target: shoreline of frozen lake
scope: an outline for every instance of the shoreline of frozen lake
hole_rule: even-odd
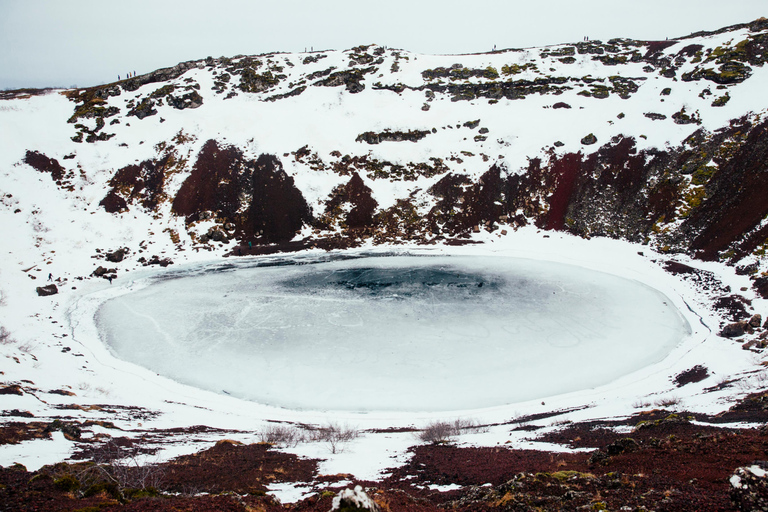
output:
[[[187,385],[271,406],[298,410],[381,411],[454,411],[498,406],[598,387],[661,361],[691,333],[691,327],[671,300],[657,290],[639,281],[567,264],[501,256],[396,256],[356,255],[246,260],[159,273],[100,305],[95,319],[102,337],[116,357]]]

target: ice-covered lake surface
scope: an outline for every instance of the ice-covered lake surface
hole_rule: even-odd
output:
[[[102,339],[118,357],[185,384],[273,406],[304,410],[395,411],[454,411],[497,406],[599,386],[660,361],[691,332],[687,322],[666,295],[639,282],[576,266],[516,258],[484,256],[382,256],[320,260],[286,259],[267,265],[256,262],[220,265],[157,275],[145,287],[104,302],[95,316]]]

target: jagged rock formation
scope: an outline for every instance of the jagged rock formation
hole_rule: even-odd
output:
[[[156,152],[133,162],[115,158],[100,206],[110,214],[145,212],[169,226],[182,217],[184,229],[167,228],[177,246],[232,242],[234,254],[248,254],[255,247],[280,244],[275,250],[348,247],[366,243],[466,243],[482,232],[500,234],[530,223],[544,230],[563,230],[583,237],[606,236],[652,245],[658,250],[741,264],[759,279],[762,258],[768,246],[768,119],[768,105],[753,85],[764,78],[768,47],[768,20],[762,20],[665,42],[612,39],[479,55],[429,57],[369,44],[346,51],[259,55],[191,61],[112,84],[62,93],[75,104],[68,122],[75,125],[71,154],[51,153],[42,145],[29,148],[22,160],[68,190],[87,186],[90,169],[79,168],[78,145],[85,142],[132,150],[145,130]],[[206,128],[217,115],[224,120],[215,128]],[[768,288],[755,280],[756,290]]]
[[[233,147],[221,147],[211,139],[204,146],[191,173],[182,185],[173,201],[173,213],[186,217],[187,224],[201,219],[201,215],[210,213],[227,226],[232,226],[238,238],[259,243],[273,243],[291,239],[304,224],[311,221],[310,211],[302,195],[294,185],[294,180],[284,172],[280,163],[273,155],[262,155],[255,161],[246,159],[238,149]]]

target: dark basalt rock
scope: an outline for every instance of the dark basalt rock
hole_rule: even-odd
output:
[[[673,114],[672,118],[676,124],[701,124],[701,120],[697,112],[689,116],[685,111],[685,107],[682,110]]]
[[[93,271],[91,275],[95,277],[107,277],[110,275],[115,276],[117,272],[117,269],[110,269],[100,266]]]
[[[708,369],[701,365],[695,365],[695,366],[676,375],[673,381],[678,388],[688,384],[699,382],[705,379],[709,376]]]
[[[162,267],[166,267],[174,263],[168,258],[161,258],[157,255],[153,255],[148,261],[145,257],[140,257],[137,261],[144,266],[154,265],[158,265]]]
[[[166,100],[173,108],[180,109],[192,108],[192,109],[200,107],[203,103],[203,97],[196,91],[192,91],[179,97],[172,95],[166,96]]]
[[[279,84],[281,78],[284,78],[284,75],[274,75],[270,70],[263,73],[257,73],[253,68],[247,67],[242,71],[240,84],[238,86],[239,89],[244,92],[257,93],[263,92],[272,88]]]
[[[745,321],[741,321],[739,322],[731,323],[724,326],[720,333],[720,337],[721,336],[729,338],[734,338],[742,336],[751,330],[749,323]]]
[[[38,287],[36,289],[38,296],[47,296],[54,295],[58,293],[58,289],[55,284],[51,284],[46,286]]]
[[[370,131],[362,133],[356,138],[356,142],[365,142],[374,145],[383,142],[396,142],[407,141],[416,142],[422,139],[431,133],[429,130],[410,130],[406,132],[386,130],[382,132],[374,132]]]
[[[727,318],[733,321],[738,321],[749,316],[747,309],[747,307],[751,305],[751,301],[739,295],[728,295],[726,296],[718,297],[713,303],[713,308],[719,312],[725,318]]]
[[[596,143],[597,139],[595,135],[591,133],[582,138],[580,142],[585,145],[591,145]]]
[[[155,115],[159,112],[154,108],[155,102],[148,98],[144,98],[139,104],[127,113],[127,116],[134,116],[139,119],[143,119],[150,116]]]
[[[136,76],[119,82],[119,86],[124,90],[129,91],[134,91],[143,85],[150,83],[164,82],[177,78],[189,70],[199,66],[200,61],[187,61],[178,64],[172,67],[159,69],[150,73]],[[114,84],[106,87],[114,88]]]
[[[764,298],[768,298],[768,277],[760,277],[755,279],[752,286],[759,295]]]
[[[326,79],[316,82],[314,85],[333,87],[345,85],[347,91],[354,94],[362,91],[366,87],[363,83],[364,75],[375,71],[376,67],[367,67],[369,68],[347,70],[330,73]]]
[[[129,248],[124,247],[117,250],[105,254],[105,259],[110,262],[115,262],[113,263],[121,262],[125,257],[129,251]]]
[[[25,395],[23,389],[18,385],[14,384],[12,385],[4,386],[0,387],[0,395],[12,395],[10,394],[21,396]]]
[[[56,159],[49,158],[43,154],[36,151],[31,151],[27,150],[24,162],[40,172],[49,173],[54,181],[60,181],[64,176],[65,171]]]

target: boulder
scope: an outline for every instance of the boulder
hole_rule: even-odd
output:
[[[192,91],[180,97],[169,95],[166,98],[168,104],[177,109],[196,108],[200,107],[203,103],[203,98],[198,92]]]
[[[36,289],[38,296],[48,296],[57,294],[58,290],[55,284],[51,284],[46,286],[38,287]]]
[[[729,479],[730,487],[730,498],[736,509],[744,511],[768,510],[768,481],[765,476],[768,476],[768,462],[764,461],[757,461],[751,465],[737,468]]]
[[[591,133],[581,139],[581,143],[585,145],[591,145],[596,143],[597,139],[595,135]]]
[[[720,336],[730,338],[734,338],[739,337],[743,335],[750,330],[750,326],[748,322],[741,321],[739,322],[731,323],[724,326],[721,332],[720,331]]]
[[[333,499],[331,511],[361,511],[380,512],[379,506],[363,491],[361,486],[357,485],[354,489],[344,489]]]
[[[93,271],[92,276],[97,277],[104,277],[108,275],[109,274],[113,274],[113,278],[116,273],[117,273],[117,269],[108,269],[102,266],[98,266],[96,270]]]
[[[762,322],[762,318],[760,314],[756,314],[752,316],[748,322],[749,325],[754,328],[758,328],[760,327]]]
[[[143,119],[149,116],[156,115],[158,111],[154,108],[155,104],[152,100],[148,98],[144,98],[138,105],[127,113],[127,116],[135,116],[139,119]]]
[[[124,258],[128,252],[128,249],[124,247],[110,253],[106,253],[105,256],[106,260],[112,262],[121,262]]]

